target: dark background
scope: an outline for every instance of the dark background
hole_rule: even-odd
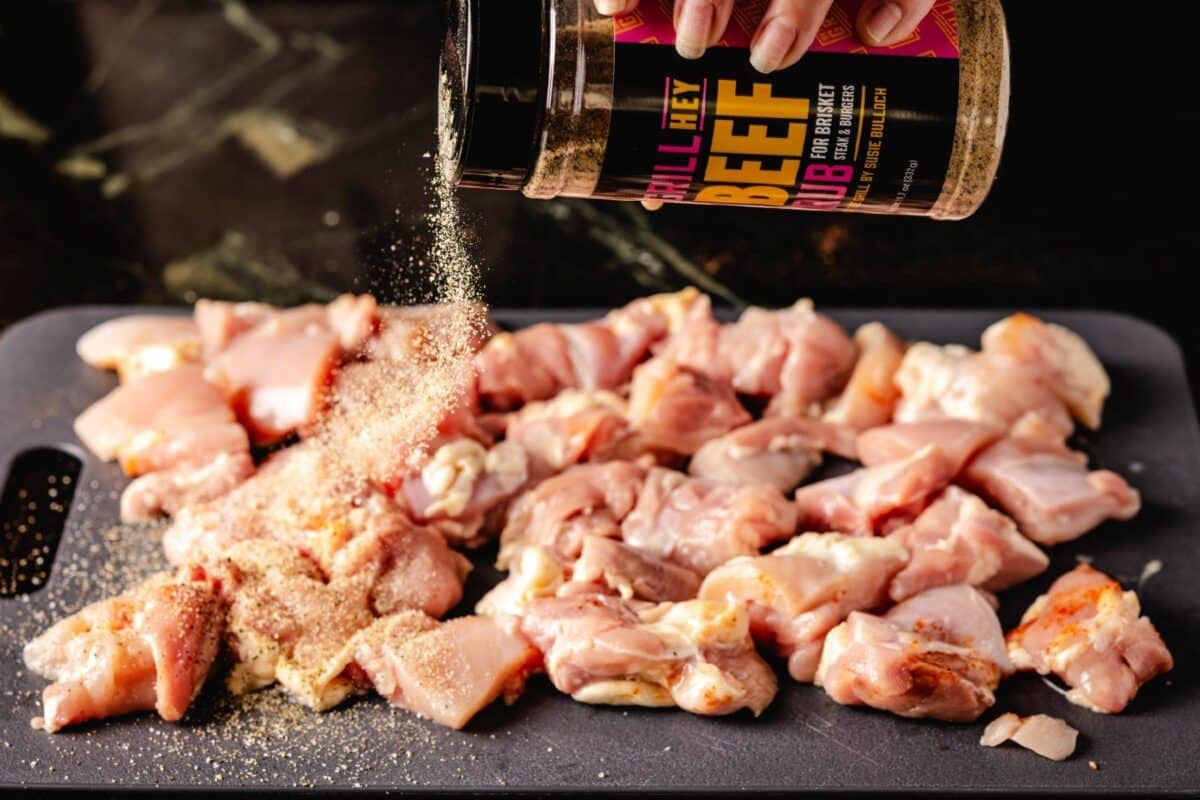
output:
[[[421,271],[441,17],[441,2],[187,2],[164,0],[4,3],[0,15],[0,221],[0,326],[47,307],[92,302],[183,302],[200,295],[293,302],[355,288],[402,300]],[[1188,43],[1172,34],[1165,6],[1144,12],[1091,4],[1008,2],[1014,69],[1010,131],[999,181],[982,210],[963,223],[679,206],[649,216],[633,205],[573,201],[535,202],[514,194],[472,192],[466,199],[486,264],[488,300],[496,306],[613,305],[650,289],[678,286],[698,270],[744,301],[775,305],[808,294],[824,305],[1081,307],[1125,310],[1158,321],[1184,345],[1194,371],[1200,354],[1191,271],[1195,265],[1190,197],[1197,182],[1195,68]],[[14,122],[14,107],[36,124]]]

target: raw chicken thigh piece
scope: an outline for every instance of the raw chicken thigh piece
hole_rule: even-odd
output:
[[[711,303],[708,297],[692,287],[675,293],[659,294],[636,300],[624,307],[610,312],[602,321],[592,324],[561,326],[570,346],[576,381],[575,386],[585,390],[620,387],[629,381],[635,365],[645,359],[655,347],[676,334],[693,318],[711,318]]]
[[[295,432],[309,432],[326,408],[331,381],[342,354],[338,333],[327,324],[324,307],[316,306],[278,311],[250,330],[235,337],[209,361],[204,376],[225,390],[242,422],[257,444],[271,444]]]
[[[672,601],[676,602],[696,598],[700,585],[700,578],[695,572],[671,563],[618,541],[598,536],[585,536],[580,557],[571,567],[571,581],[575,583],[593,584],[618,593],[624,599],[636,598],[652,602]]]
[[[1026,438],[1008,438],[991,445],[971,462],[961,476],[962,483],[1011,515],[1025,535],[1042,545],[1053,545],[1078,538],[1107,519],[1129,520],[1140,510],[1140,495],[1120,476],[1108,470],[1088,471],[1083,455],[1069,450],[1064,446]]]
[[[202,356],[202,346],[199,329],[192,318],[160,315],[131,315],[107,321],[91,329],[78,340],[76,347],[77,354],[86,363],[99,369],[116,369],[122,383],[151,373],[167,371],[198,362]]]
[[[906,717],[929,717],[955,722],[971,722],[995,703],[993,693],[1002,675],[1012,669],[1005,654],[999,622],[986,599],[975,589],[962,585],[932,589],[907,600],[882,617],[856,611],[827,635],[815,681],[837,702],[848,705],[866,705]]]
[[[713,321],[710,298],[693,287],[688,287],[677,292],[656,294],[635,300],[622,307],[609,312],[604,319],[605,324],[623,341],[636,342],[644,338],[656,344],[663,344],[675,338],[695,322]]]
[[[345,294],[340,296],[326,306],[327,323],[337,336],[340,347],[345,353],[354,353],[363,349],[369,340],[375,336],[379,328],[380,310],[375,299],[370,295],[357,295]]]
[[[526,484],[529,476],[526,452],[515,443],[505,441],[488,448],[471,438],[458,438],[439,446],[422,467],[402,482],[399,494],[400,501],[416,520],[436,524],[445,532],[452,532],[455,540],[472,545],[486,540],[487,531],[482,531],[486,515],[510,501]]]
[[[735,605],[698,600],[637,606],[608,595],[581,595],[538,599],[531,603],[520,628],[543,653],[547,672],[556,688],[581,702],[613,705],[674,706],[701,715],[724,715],[747,707],[757,716],[772,701],[778,685],[772,670],[754,651],[747,614]]]
[[[624,542],[654,556],[703,575],[735,556],[755,555],[768,544],[788,539],[796,529],[797,509],[781,492],[767,485],[735,486],[709,482],[655,466],[650,470],[637,496],[636,505],[622,521],[619,531]]]
[[[695,308],[708,314],[708,298],[692,289],[671,295],[659,295],[635,301],[628,306],[610,313],[605,319],[573,325],[539,324],[511,333],[502,333],[493,337],[475,357],[480,397],[487,409],[511,410],[532,401],[549,399],[564,389],[616,389],[628,382],[635,366],[649,355],[653,346],[669,336]]]
[[[341,349],[351,353],[361,350],[378,330],[380,311],[374,298],[369,295],[347,295],[339,297],[328,305],[309,304],[288,308],[278,308],[267,304],[252,302],[236,303],[199,299],[195,305],[194,319],[201,335],[205,361],[212,361],[227,350],[241,336],[270,329],[314,332],[319,329],[331,333]]]
[[[226,683],[236,695],[278,683],[298,702],[319,712],[335,706],[360,689],[344,672],[354,657],[351,642],[355,634],[375,620],[369,605],[371,575],[361,574],[325,582],[316,563],[291,546],[275,541],[261,539],[242,542],[229,549],[221,560],[204,569],[225,598],[229,608],[226,639],[235,661]]]
[[[376,690],[394,704],[445,726],[460,730],[481,710],[503,695],[506,702],[513,703],[523,690],[526,678],[540,665],[540,653],[518,632],[505,630],[496,622],[486,617],[472,616],[460,617],[441,624],[416,612],[405,612],[380,619],[357,636],[354,650],[356,663],[365,673]]]
[[[332,554],[322,554],[326,572],[332,581],[364,576],[369,585],[370,608],[378,616],[404,610],[417,610],[434,617],[441,617],[459,603],[463,595],[463,583],[472,565],[463,555],[450,549],[438,531],[395,517],[391,527],[371,530],[353,537],[338,546]]]
[[[442,342],[457,342],[465,329],[470,338],[470,346],[474,352],[481,348],[495,331],[484,307],[479,304],[457,302],[449,303],[379,308],[376,334],[367,339],[360,351],[370,361],[424,362],[438,358],[437,345]]]
[[[1132,701],[1139,688],[1150,679],[1173,668],[1173,658],[1149,618],[1140,615],[1140,606],[1136,593],[1123,590],[1115,580],[1085,564],[1058,578],[1026,611],[1019,626],[1007,635],[1008,652],[1017,669],[1056,674],[1071,687],[1066,696],[1072,702],[1100,713],[1119,713]]]
[[[528,545],[518,549],[508,563],[509,575],[489,590],[476,605],[475,612],[480,615],[518,621],[524,615],[530,603],[539,598],[555,596],[570,579],[568,564],[553,553],[550,548],[538,545]],[[588,536],[585,541],[604,538]]]
[[[620,539],[646,554],[702,575],[735,555],[756,554],[762,546],[788,538],[795,529],[796,509],[784,496],[770,486],[734,486],[717,484],[658,467],[648,469],[625,461],[575,466],[518,497],[510,511],[508,522],[503,532],[497,566],[506,570],[524,546],[537,545],[549,548],[558,560],[568,564],[580,556],[585,535]]]
[[[835,531],[859,535],[881,534],[910,521],[923,511],[929,499],[946,486],[953,477],[950,466],[935,445],[928,445],[907,458],[857,470],[846,475],[803,486],[795,493],[795,503],[799,511],[799,528],[822,531]]]
[[[819,420],[794,417],[774,417],[750,423],[705,443],[696,451],[689,464],[688,470],[691,475],[717,482],[744,485],[767,484],[783,492],[792,491],[821,461],[821,454],[823,450],[850,459],[856,458],[855,434],[851,429]]]
[[[876,608],[886,602],[888,583],[905,562],[907,555],[902,545],[885,538],[851,537],[833,533],[806,533],[764,556],[735,558],[709,573],[701,586],[699,597],[706,600],[724,600],[745,606],[749,615],[751,632],[756,641],[770,645],[788,661],[788,671],[795,681],[810,682],[814,678],[826,634],[852,611]]]
[[[814,404],[824,402],[843,388],[854,366],[857,354],[855,344],[840,326],[827,317],[814,311],[812,301],[804,298],[789,308],[772,311],[760,308],[748,308],[736,323],[722,327],[719,334],[719,352],[722,370],[738,393],[771,398],[768,415],[802,415]]]
[[[629,421],[647,445],[687,455],[693,453],[710,440],[751,421],[751,415],[740,403],[729,385],[677,364],[666,357],[657,357],[636,368],[633,373],[628,409]]]
[[[267,304],[254,302],[237,303],[204,299],[198,299],[194,308],[194,320],[201,335],[204,359],[211,360],[226,349],[233,340],[270,319],[279,310]],[[312,320],[319,321],[320,314],[314,310],[320,306],[311,305],[302,307],[313,311]]]
[[[466,363],[445,370],[446,364],[431,369],[425,361],[404,362],[380,359],[346,364],[338,370],[331,392],[329,407],[314,438],[340,462],[346,471],[373,482],[393,494],[440,446],[462,438],[473,439],[489,447],[494,438],[478,424],[478,407],[474,387],[474,377]]]
[[[203,378],[200,366],[187,366],[168,371],[147,373],[129,380],[83,412],[75,421],[76,432],[82,442],[100,458],[117,458],[126,474],[139,477],[124,490],[121,501],[121,519],[126,522],[148,520],[222,496],[254,473],[247,434],[235,419],[233,411],[221,390]]]
[[[997,666],[1004,675],[1011,674],[1014,668],[1008,656],[1003,632],[995,612],[995,598],[973,587],[961,584],[933,588],[912,597],[892,607],[884,616],[889,621],[908,631],[925,635],[954,645],[969,647]]]
[[[545,547],[534,545],[524,547],[510,563],[510,574],[486,594],[476,606],[476,613],[497,617],[521,617],[530,603],[537,598],[554,596],[567,597],[582,594],[615,594],[624,599],[653,602],[680,601],[696,598],[701,578],[694,572],[614,539],[588,534],[583,538],[580,557],[573,562],[561,558]]]
[[[229,403],[220,388],[204,379],[200,366],[186,366],[170,371],[147,374],[121,385],[85,410],[75,421],[75,432],[86,447],[103,460],[118,459],[127,475],[138,475],[182,465],[201,465],[224,453],[248,452],[249,446],[245,431],[238,425]]]
[[[182,509],[164,535],[163,546],[169,560],[176,564],[220,562],[233,547],[247,552],[246,542],[265,541],[263,552],[285,552],[290,549],[312,560],[325,575],[335,579],[362,578],[371,609],[382,615],[401,608],[416,608],[436,616],[445,613],[462,598],[462,582],[469,567],[464,557],[452,551],[437,532],[413,522],[396,503],[372,485],[345,476],[323,451],[307,442],[272,455],[257,474],[217,502]],[[270,550],[273,542],[285,550]]]
[[[608,390],[586,391],[566,389],[550,400],[530,403],[508,417],[506,440],[519,446],[529,455],[532,475],[545,476],[558,473],[570,466],[587,461],[604,461],[636,455],[637,444],[631,441],[633,434],[628,418],[627,402],[620,396]]]
[[[1047,375],[1050,388],[1068,407],[1077,419],[1092,430],[1099,427],[1104,404],[1111,390],[1110,380],[1101,363],[1081,336],[1062,326],[1045,322],[1029,314],[1018,313],[992,324],[982,335],[983,352],[1003,355],[1038,367]]]
[[[976,352],[958,345],[939,346],[923,342],[910,345],[894,379],[902,394],[893,413],[895,422],[914,422],[946,418],[972,420],[1001,427],[1015,435],[1037,435],[1060,442],[1072,433],[1074,425],[1067,407],[1051,388],[1048,375],[1037,365],[1001,354]]]
[[[908,564],[893,579],[889,592],[891,599],[898,602],[928,589],[943,585],[966,584],[997,591],[1027,580],[1044,571],[1049,563],[1047,556],[1034,544],[1024,537],[1010,518],[988,507],[977,497],[952,485],[912,523],[895,531],[888,537],[904,546],[909,554]]]
[[[532,545],[546,546],[560,559],[572,561],[580,555],[584,535],[591,534],[619,539],[621,522],[633,510],[646,475],[646,469],[632,463],[618,461],[575,466],[520,495],[511,507],[507,523],[501,535],[497,566],[507,570],[523,548]]]
[[[188,507],[205,503],[227,494],[253,474],[255,467],[249,452],[219,453],[211,462],[197,466],[182,465],[140,476],[130,483],[121,494],[120,515],[123,522],[149,521],[164,516],[171,516]]]
[[[23,658],[30,670],[54,681],[43,693],[45,729],[51,733],[70,725],[152,708],[166,721],[179,721],[200,689],[216,657],[224,619],[217,596],[203,583],[182,582],[162,573],[130,592],[92,604],[59,622],[26,645]]]
[[[327,407],[333,375],[344,354],[361,352],[378,328],[379,310],[372,296],[343,295],[327,306],[313,304],[287,309],[276,309],[258,304],[197,303],[196,319],[204,338],[208,366],[204,375],[225,389],[255,442],[268,445],[296,432],[308,434]]]
[[[989,424],[955,419],[942,419],[921,422],[901,423],[883,426],[862,432],[856,441],[857,457],[867,467],[908,458],[929,444],[936,445],[940,454],[949,464],[952,474],[958,475],[966,464],[979,452],[1004,436],[1003,429]]]
[[[488,408],[503,410],[515,409],[531,401],[549,399],[563,389],[575,386],[576,381],[568,349],[569,345],[559,326],[549,323],[541,323],[511,333],[503,332],[493,336],[475,356],[475,365],[481,399]]]
[[[872,322],[859,327],[853,336],[858,350],[858,357],[848,382],[840,395],[829,404],[823,415],[825,421],[860,431],[887,424],[892,418],[893,410],[900,393],[893,380],[904,356],[906,345],[880,322]]]

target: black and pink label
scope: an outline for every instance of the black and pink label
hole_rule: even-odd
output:
[[[919,214],[927,212],[941,193],[954,136],[958,89],[958,47],[951,2],[939,2],[915,34],[892,48],[865,48],[854,37],[851,22],[860,0],[838,0],[812,48],[797,65],[766,76],[749,65],[747,49],[757,3],[740,3],[724,39],[696,62],[675,54],[668,1],[643,0],[637,11],[617,20],[614,106],[606,156],[596,195],[617,198],[807,209]]]

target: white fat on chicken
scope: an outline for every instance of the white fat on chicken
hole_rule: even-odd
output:
[[[1054,761],[1063,761],[1075,752],[1078,732],[1063,720],[1042,714],[1022,717],[1010,712],[998,717],[988,724],[980,740],[982,746],[995,747],[1010,740],[1037,754]]]
[[[886,602],[888,584],[906,562],[908,552],[896,541],[884,538],[847,536],[833,533],[805,533],[765,556],[736,558],[708,573],[699,592],[700,599],[728,601],[745,607],[750,617],[751,631],[756,641],[769,645],[788,660],[788,672],[796,681],[807,682],[814,678],[826,634],[852,611],[877,608]]]
[[[476,605],[475,613],[492,617],[521,617],[530,603],[537,598],[554,596],[568,580],[568,567],[547,547],[532,545],[521,549],[518,556],[511,561],[509,575],[485,594]]]
[[[202,361],[202,345],[199,328],[191,318],[157,315],[131,315],[104,322],[91,329],[78,340],[75,350],[83,361],[99,369],[116,370],[122,382],[157,372],[163,372]]]
[[[583,536],[580,557],[574,561],[564,560],[545,547],[534,545],[524,548],[511,566],[510,574],[486,594],[476,606],[476,613],[494,617],[520,617],[531,602],[537,598],[587,593],[614,593],[624,599],[654,602],[689,600],[696,597],[700,584],[700,577],[690,570],[670,563],[616,540],[599,536]]]
[[[525,459],[518,448],[502,443],[490,449],[472,439],[459,439],[439,448],[421,471],[421,478],[432,500],[421,512],[424,518],[462,515],[474,493],[478,481],[485,475],[493,477],[500,493],[510,494],[525,483],[527,476]]]
[[[606,595],[580,595],[539,599],[531,604],[521,624],[522,630],[543,653],[546,669],[556,688],[582,702],[613,705],[676,706],[696,714],[721,715],[747,708],[757,715],[772,701],[777,687],[774,674],[753,649],[746,612],[733,604],[694,600],[681,603],[634,604]]]

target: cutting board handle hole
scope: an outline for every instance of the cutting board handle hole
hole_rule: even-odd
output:
[[[0,597],[11,597],[36,592],[47,584],[82,469],[81,460],[65,450],[49,447],[40,447],[23,451],[14,457],[7,469],[0,502]]]

